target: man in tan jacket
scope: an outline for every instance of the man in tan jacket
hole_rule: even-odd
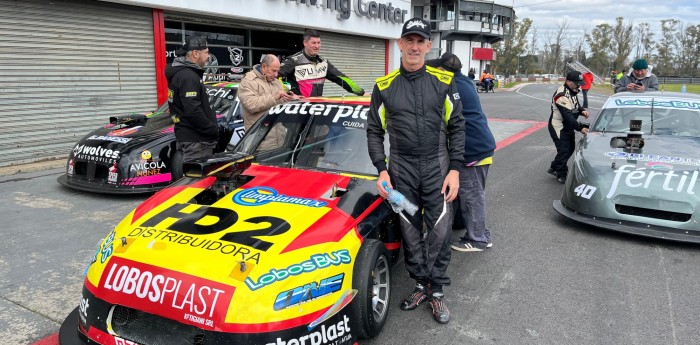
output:
[[[244,127],[246,131],[268,110],[275,105],[299,98],[295,94],[285,92],[282,82],[277,79],[280,66],[280,61],[274,54],[266,54],[262,59],[260,64],[254,66],[252,70],[245,75],[239,86],[238,92],[238,96],[241,102],[244,121]],[[286,131],[283,126],[276,126],[271,129],[266,138],[261,144],[258,150],[265,150],[278,147],[282,145]]]

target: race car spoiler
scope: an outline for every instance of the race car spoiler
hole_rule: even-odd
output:
[[[187,177],[198,178],[202,178],[213,175],[219,178],[227,178],[233,175],[240,173],[251,166],[254,156],[248,154],[228,152],[221,152],[207,159],[189,161],[183,162],[183,172]]]
[[[147,118],[145,114],[126,114],[128,115],[112,116],[109,119],[110,123],[116,125],[124,124],[135,125],[141,125],[146,124]]]

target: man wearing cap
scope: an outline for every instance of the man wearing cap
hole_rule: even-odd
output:
[[[480,252],[492,246],[490,231],[486,228],[485,211],[485,183],[489,168],[492,162],[496,145],[495,138],[490,130],[486,116],[481,107],[474,83],[467,77],[461,73],[462,64],[457,56],[449,52],[443,54],[440,58],[426,61],[426,65],[442,69],[454,73],[454,81],[462,106],[462,113],[465,123],[464,163],[459,174],[459,208],[456,216],[460,216],[466,230],[463,236],[451,244],[451,249],[463,252]]]
[[[178,56],[165,70],[165,74],[168,81],[168,100],[171,115],[175,123],[175,134],[178,151],[183,151],[183,160],[189,160],[205,158],[213,155],[218,140],[219,130],[216,121],[216,114],[209,104],[208,96],[202,80],[205,66],[209,57],[209,52],[206,41],[203,37],[190,37],[184,46],[176,52]]]
[[[584,134],[588,133],[588,127],[576,120],[581,116],[588,119],[589,113],[579,103],[577,96],[581,86],[585,83],[581,72],[577,71],[572,71],[567,74],[565,83],[556,90],[552,98],[551,108],[551,112],[548,125],[550,135],[558,152],[546,173],[554,175],[559,183],[565,183],[568,171],[567,162],[572,154],[575,147],[575,130]]]
[[[291,91],[296,94],[306,97],[313,97],[322,96],[324,83],[326,79],[330,80],[343,88],[347,91],[360,96],[365,95],[364,89],[360,87],[352,80],[335,67],[328,59],[321,58],[318,54],[320,50],[321,42],[320,34],[314,30],[307,30],[303,36],[303,50],[287,58],[283,63],[279,71],[279,76],[287,78],[291,85]]]
[[[425,300],[429,300],[434,319],[440,323],[448,323],[449,311],[445,304],[443,287],[450,284],[447,269],[450,259],[450,246],[452,218],[452,201],[456,198],[459,188],[459,170],[463,164],[464,136],[464,120],[461,113],[461,102],[453,81],[453,74],[425,65],[425,56],[432,46],[430,39],[430,23],[419,18],[412,18],[404,24],[398,45],[402,54],[400,68],[383,77],[377,79],[373,90],[368,118],[367,137],[369,155],[378,172],[377,186],[380,196],[387,198],[388,192],[381,186],[384,182],[404,195],[408,200],[423,210],[412,215],[401,211],[399,219],[402,233],[405,264],[411,278],[416,281],[414,290],[402,303],[401,310],[414,310]],[[391,159],[388,166],[384,148],[384,139],[387,131],[389,135],[389,155]],[[427,228],[425,237],[423,229],[424,222]]]
[[[658,91],[658,78],[649,71],[649,67],[645,59],[637,59],[632,66],[632,71],[630,74],[622,76],[617,82],[615,89],[615,93],[626,91],[632,91],[641,92],[649,90],[650,91]]]

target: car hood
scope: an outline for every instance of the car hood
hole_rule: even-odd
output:
[[[687,214],[693,214],[696,205],[700,204],[700,170],[700,160],[687,153],[700,151],[700,139],[691,137],[644,135],[644,148],[633,152],[629,150],[609,147],[612,137],[625,137],[623,133],[590,133],[583,139],[575,156],[571,171],[573,178],[568,179],[562,198],[563,204],[584,214],[615,219],[622,216],[618,212],[621,207]],[[630,220],[653,223],[658,221],[653,218],[638,217],[622,215]]]
[[[340,294],[351,290],[354,258],[362,242],[356,228],[358,220],[343,210],[341,198],[331,198],[333,190],[347,188],[352,178],[336,174],[254,165],[242,173],[250,180],[211,204],[195,204],[195,198],[220,181],[211,176],[190,185],[170,187],[160,191],[129,214],[102,243],[87,273],[85,287],[101,299],[208,329],[241,332],[254,332],[293,327],[309,323],[318,318],[340,298]],[[293,296],[287,292],[313,286],[317,298],[294,305],[284,296]],[[330,278],[334,282],[333,289],[324,294],[319,291]],[[376,207],[382,200],[374,194],[368,204]]]
[[[162,123],[158,125],[149,124],[148,126],[106,126],[94,130],[80,140],[73,149],[75,150],[81,148],[85,149],[93,147],[98,147],[114,151],[127,152],[139,147],[146,143],[167,135],[172,132],[173,125],[166,119],[158,119]]]

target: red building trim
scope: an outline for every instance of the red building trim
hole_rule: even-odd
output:
[[[167,82],[165,78],[164,72],[166,65],[166,51],[165,44],[164,21],[163,9],[152,9],[153,21],[154,45],[156,74],[157,92],[157,103],[160,105],[167,100]]]

